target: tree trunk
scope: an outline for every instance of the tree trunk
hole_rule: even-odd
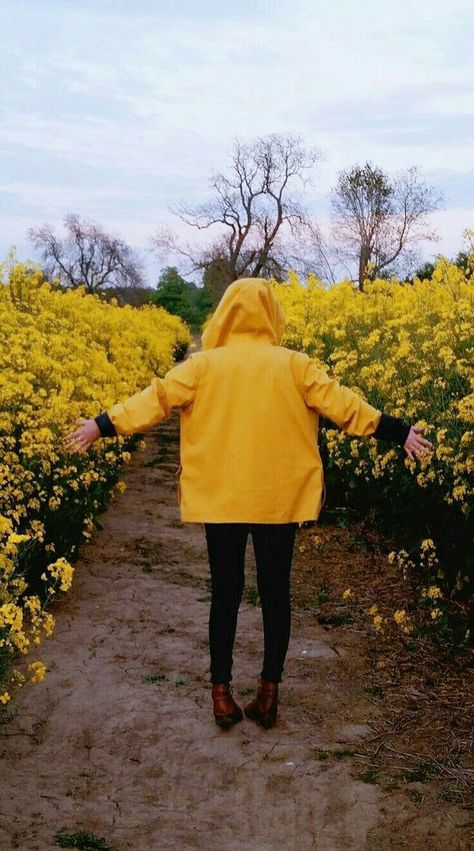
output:
[[[364,281],[367,277],[367,269],[371,254],[369,245],[363,243],[361,246],[359,258],[359,288],[362,292],[364,288]]]

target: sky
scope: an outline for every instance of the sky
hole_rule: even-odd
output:
[[[2,0],[0,7],[0,262],[14,244],[18,260],[40,259],[26,231],[48,223],[63,237],[63,219],[69,212],[97,222],[143,253],[149,286],[155,284],[163,264],[150,250],[150,239],[158,227],[169,227],[185,238],[189,233],[171,210],[181,202],[196,205],[210,198],[209,180],[212,173],[228,169],[235,138],[244,142],[272,133],[291,133],[322,155],[304,200],[324,231],[328,229],[330,192],[340,170],[369,160],[391,175],[416,164],[426,182],[444,194],[443,208],[430,218],[441,239],[422,248],[425,260],[439,252],[452,257],[463,247],[462,230],[474,227],[474,14],[470,0],[427,0],[388,2],[381,0],[292,0],[288,2],[187,0]]]

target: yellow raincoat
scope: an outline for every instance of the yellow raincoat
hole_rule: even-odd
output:
[[[228,287],[202,335],[202,350],[170,369],[163,378],[155,377],[147,388],[107,411],[117,434],[126,435],[144,431],[167,417],[175,407],[180,409],[180,477],[179,498],[181,518],[184,522],[210,522],[287,523],[318,519],[323,502],[324,475],[317,442],[319,413],[329,418],[349,435],[370,436],[375,431],[382,413],[321,369],[308,355],[280,346],[285,323],[283,310],[271,286],[261,278],[238,279]]]

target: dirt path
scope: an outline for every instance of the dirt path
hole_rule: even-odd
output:
[[[358,636],[343,630],[327,633],[309,613],[295,614],[277,727],[265,732],[247,719],[227,733],[216,727],[212,714],[208,666],[207,625],[209,600],[204,528],[196,524],[180,524],[175,476],[178,460],[178,415],[146,433],[147,450],[133,454],[124,476],[128,487],[100,518],[104,526],[82,550],[71,591],[52,608],[58,621],[53,638],[41,645],[41,656],[49,669],[44,682],[21,691],[15,702],[14,715],[0,740],[7,786],[1,804],[0,849],[54,849],[56,832],[86,830],[106,839],[112,851],[160,851],[164,849],[229,849],[267,851],[278,849],[426,849],[442,847],[429,834],[444,842],[434,813],[415,840],[406,836],[406,826],[414,816],[412,805],[355,776],[348,759],[317,760],[317,747],[340,749],[356,745],[368,732],[366,721],[373,709],[363,696],[362,650]],[[241,703],[253,689],[260,668],[262,639],[260,607],[244,601],[240,610],[235,655],[234,690]],[[246,600],[250,601],[255,583],[252,547],[249,538]]]

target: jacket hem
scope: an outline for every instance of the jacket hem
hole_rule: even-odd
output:
[[[262,517],[250,519],[249,517],[245,517],[231,520],[227,517],[212,516],[207,515],[204,517],[193,515],[187,515],[181,514],[181,521],[184,523],[197,523],[201,524],[208,523],[239,523],[272,524],[279,525],[277,524],[296,523],[313,522],[317,520],[320,514],[308,516],[308,514],[301,517],[288,517],[276,519],[274,518],[262,518]]]

